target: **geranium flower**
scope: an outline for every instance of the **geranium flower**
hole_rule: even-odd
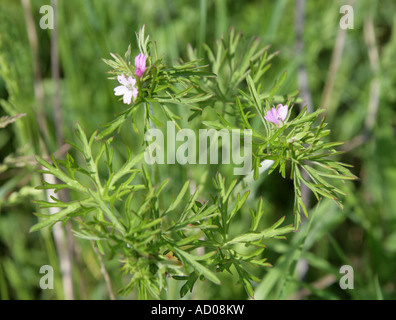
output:
[[[132,97],[136,98],[138,94],[138,89],[134,87],[136,83],[136,79],[135,79],[131,76],[128,77],[128,79],[122,74],[117,77],[117,80],[123,85],[119,86],[114,89],[116,97],[117,96],[123,95],[123,102],[126,104],[131,104],[132,100]]]
[[[283,121],[282,122],[286,119],[288,112],[288,106],[286,105],[278,104],[277,108],[271,108],[271,110],[269,110],[264,118],[268,121],[274,123],[279,126],[279,121]]]
[[[141,77],[144,73],[146,69],[146,61],[147,57],[144,54],[140,53],[135,59],[135,64],[136,70],[135,72],[136,76]]]

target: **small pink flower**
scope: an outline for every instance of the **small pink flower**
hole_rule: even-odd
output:
[[[288,106],[286,105],[278,104],[277,108],[270,108],[272,109],[268,111],[266,116],[264,118],[268,121],[274,123],[279,126],[279,121],[283,121],[282,122],[286,119],[288,112]]]
[[[132,78],[134,77],[129,76],[128,79],[122,74],[117,77],[117,80],[123,85],[119,86],[114,89],[116,97],[117,96],[123,95],[123,102],[126,104],[131,104],[132,100],[132,95],[135,99],[136,98],[138,94],[138,89],[134,87],[136,83],[136,79]]]
[[[147,57],[144,54],[140,53],[135,59],[135,64],[136,70],[135,72],[138,77],[141,77],[144,73],[146,69],[146,61]]]

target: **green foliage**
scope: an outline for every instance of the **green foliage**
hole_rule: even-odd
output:
[[[312,113],[308,113],[305,108],[293,119],[289,120],[291,113],[280,127],[269,123],[264,117],[270,106],[275,92],[284,81],[286,73],[284,73],[269,94],[260,95],[255,87],[253,79],[248,74],[247,79],[250,96],[243,92],[239,91],[246,102],[244,103],[238,98],[236,103],[239,111],[234,115],[240,117],[241,128],[252,130],[252,134],[256,139],[254,153],[254,178],[258,180],[261,163],[265,160],[273,160],[274,163],[270,169],[270,173],[278,167],[281,175],[285,179],[287,164],[291,168],[290,177],[294,182],[295,203],[294,208],[296,230],[301,222],[301,209],[308,218],[308,213],[301,195],[301,184],[305,184],[315,195],[318,200],[323,197],[335,200],[340,207],[342,207],[341,201],[337,194],[347,195],[327,180],[331,179],[352,180],[357,178],[345,167],[350,166],[334,160],[334,156],[341,154],[334,147],[344,144],[340,142],[332,142],[326,143],[325,138],[331,132],[324,129],[326,125],[323,119],[319,125],[315,126],[315,122],[324,110],[320,109]],[[211,127],[231,130],[236,128],[219,115],[220,121],[216,123],[205,122]],[[265,130],[264,132],[256,131],[250,124],[248,118],[259,117]],[[312,181],[308,181],[301,175],[303,170],[307,172]],[[293,97],[289,97],[287,102],[289,105],[293,101]]]
[[[82,153],[85,162],[80,166],[69,153],[63,161],[52,158],[52,164],[38,157],[37,161],[47,170],[39,170],[44,174],[52,174],[64,183],[58,184],[45,183],[38,189],[53,189],[57,192],[63,189],[68,189],[79,193],[80,199],[68,203],[52,198],[53,201],[35,201],[41,208],[56,207],[61,209],[58,213],[50,215],[36,214],[43,220],[30,228],[31,233],[60,221],[65,222],[72,218],[77,222],[78,228],[73,231],[74,235],[82,239],[96,241],[99,248],[108,248],[110,255],[122,254],[123,270],[132,275],[131,281],[121,292],[127,295],[136,285],[139,289],[139,297],[147,297],[147,292],[154,297],[159,297],[161,288],[166,285],[164,275],[175,275],[177,279],[184,279],[180,261],[189,273],[189,268],[199,275],[219,285],[220,281],[210,268],[219,271],[230,270],[231,265],[236,266],[241,281],[251,296],[252,289],[248,280],[256,279],[240,267],[241,262],[259,266],[270,266],[260,256],[264,248],[263,239],[277,238],[293,230],[292,226],[280,227],[284,218],[265,231],[248,233],[229,239],[233,218],[239,211],[247,199],[249,192],[240,197],[240,193],[231,203],[231,193],[236,181],[227,188],[225,184],[225,178],[218,174],[213,182],[218,193],[209,202],[203,203],[197,201],[198,191],[188,197],[182,210],[178,210],[185,197],[190,182],[185,183],[178,196],[165,210],[159,206],[161,194],[170,180],[166,180],[158,186],[153,185],[150,174],[144,166],[140,169],[133,169],[142,157],[142,153],[133,158],[128,151],[128,161],[119,169],[112,167],[111,148],[111,139],[100,142],[95,142],[96,131],[88,140],[78,124],[76,132],[82,144],[74,146]],[[247,255],[239,254],[231,245],[241,243],[257,249]],[[261,199],[257,213],[253,212],[252,232],[256,230],[263,212],[263,204]],[[102,181],[98,175],[99,162],[104,162],[108,170],[108,178]],[[208,252],[200,257],[190,253],[201,246]],[[76,179],[78,172],[88,177],[87,183],[83,184],[81,179]],[[94,143],[102,143],[99,151],[94,155],[92,149]],[[178,211],[178,218],[175,222],[168,218],[173,211]],[[142,179],[141,183],[135,182],[137,175]],[[132,200],[144,196],[141,202]],[[177,258],[169,259],[170,253]]]
[[[295,6],[289,1],[150,1],[79,1],[59,1],[59,40],[63,117],[62,130],[71,147],[65,157],[62,152],[69,147],[56,145],[53,113],[55,81],[51,77],[50,55],[51,31],[38,29],[40,1],[32,0],[32,12],[38,38],[37,47],[30,47],[22,1],[2,0],[0,4],[0,106],[0,136],[0,299],[63,299],[61,261],[48,227],[29,234],[29,227],[52,226],[58,219],[74,232],[73,278],[75,298],[104,299],[108,294],[93,245],[100,250],[113,287],[131,298],[194,299],[246,299],[245,291],[256,299],[395,299],[395,195],[396,182],[394,129],[395,125],[394,60],[396,44],[394,11],[395,2],[387,0],[377,3],[366,0],[354,2],[354,29],[346,31],[345,44],[339,57],[339,69],[329,71],[339,31],[339,4],[335,2],[306,2],[303,40],[304,48],[300,54],[295,49]],[[210,166],[141,166],[139,161],[131,165],[144,148],[141,133],[154,126],[160,127],[169,119],[179,128],[188,127],[196,131],[204,125],[217,129],[253,129],[254,173],[234,181],[226,165]],[[124,72],[133,74],[133,56],[140,51],[150,50],[150,65],[157,67],[146,72],[140,103],[127,108],[113,96],[115,81],[105,79],[109,66],[101,62],[102,57]],[[323,113],[313,115],[297,110],[304,106],[299,94],[298,70],[304,65],[314,110],[326,109],[326,124],[322,121]],[[287,120],[279,127],[262,120],[267,109],[279,103],[294,105]],[[59,195],[69,189],[70,199],[48,200],[45,195],[52,189],[44,183],[36,189],[43,177],[37,168],[67,179],[54,182]],[[339,268],[343,263],[353,266],[355,273],[355,290],[341,290],[338,285]],[[39,267],[45,264],[53,265],[55,272],[55,290],[39,290]],[[310,218],[305,219],[299,190],[305,185],[321,199],[304,202]],[[136,35],[142,40],[130,46],[126,55],[108,54],[125,50],[137,29],[145,23],[151,37]],[[36,57],[40,63],[44,97],[34,96],[38,84],[34,71]],[[324,89],[330,76],[335,80],[332,93],[326,105],[322,105]],[[374,22],[374,42],[367,41],[367,20]],[[361,179],[355,181],[342,163],[355,165],[350,170]],[[55,204],[61,213],[53,217],[46,214]],[[378,68],[374,70],[371,63],[377,50]],[[72,134],[75,127],[84,128],[86,133]],[[372,83],[378,81],[380,88],[376,96]],[[276,221],[283,222],[274,231],[270,226]],[[110,78],[120,72],[110,66]],[[213,239],[222,252],[209,246]],[[296,228],[300,218],[299,232],[285,235]],[[131,242],[138,246],[138,253],[130,249]],[[372,109],[377,97],[378,113]],[[99,132],[95,131],[100,123],[106,123]],[[164,237],[159,247],[153,242]],[[175,77],[181,67],[184,76]],[[121,168],[124,174],[114,178]],[[243,30],[245,36],[232,30]],[[203,221],[200,214],[209,214]]]
[[[53,202],[38,201],[42,208],[55,207],[62,208],[59,212],[49,215],[38,214],[43,219],[29,231],[35,231],[60,221],[65,222],[73,218],[80,227],[73,231],[75,236],[97,242],[97,246],[105,254],[104,247],[108,248],[110,256],[122,254],[123,270],[131,275],[130,283],[120,291],[128,295],[136,286],[139,291],[138,298],[160,297],[161,289],[166,287],[165,275],[172,275],[178,280],[187,280],[181,291],[181,296],[192,290],[198,277],[220,285],[220,280],[212,270],[219,272],[236,270],[239,278],[249,296],[254,297],[251,281],[258,281],[257,277],[249,272],[247,266],[266,267],[271,265],[262,256],[265,246],[264,241],[271,238],[277,239],[298,228],[300,221],[300,207],[308,214],[301,198],[300,185],[302,180],[316,195],[335,199],[335,192],[343,193],[327,182],[322,176],[349,179],[354,177],[342,165],[328,158],[337,152],[332,148],[335,143],[325,143],[323,139],[329,132],[324,130],[323,122],[314,132],[313,123],[320,111],[308,115],[305,110],[293,120],[286,119],[281,128],[274,128],[264,118],[278,88],[284,81],[286,73],[275,83],[275,88],[261,96],[256,88],[251,74],[259,81],[269,59],[266,48],[255,53],[258,43],[254,45],[240,65],[235,62],[246,48],[239,45],[240,34],[235,39],[232,31],[220,51],[225,48],[232,77],[226,81],[220,70],[223,66],[221,62],[212,60],[214,73],[201,71],[202,67],[195,66],[196,60],[172,68],[166,67],[155,55],[151,56],[149,37],[145,37],[143,27],[137,36],[138,46],[142,53],[148,54],[148,67],[142,78],[137,80],[139,95],[132,106],[122,113],[101,132],[94,132],[89,139],[78,123],[75,132],[81,144],[72,146],[81,153],[85,165],[80,165],[69,153],[63,162],[52,158],[52,165],[39,157],[37,161],[45,168],[40,173],[53,175],[63,182],[59,184],[44,183],[39,189],[69,190],[79,192],[79,199],[66,203],[52,197]],[[145,165],[139,169],[135,168],[144,156],[142,151],[132,158],[130,150],[124,164],[119,169],[113,166],[112,138],[103,141],[104,137],[120,129],[126,119],[136,111],[139,104],[145,104],[144,127],[150,129],[150,120],[157,124],[162,125],[149,110],[148,106],[151,102],[166,105],[177,103],[188,106],[194,112],[198,110],[193,104],[213,98],[220,99],[238,91],[244,100],[237,100],[237,113],[228,115],[239,118],[243,129],[252,129],[248,119],[257,116],[251,112],[252,106],[262,122],[265,132],[253,130],[253,136],[258,137],[254,152],[254,178],[258,179],[261,160],[266,159],[274,160],[273,170],[279,165],[282,176],[285,177],[285,163],[290,160],[292,168],[291,178],[295,181],[296,224],[281,227],[285,217],[262,231],[257,230],[263,215],[263,202],[260,198],[257,212],[251,211],[252,219],[251,230],[236,236],[232,234],[234,219],[248,199],[250,192],[237,193],[235,198],[233,191],[238,181],[234,180],[227,188],[225,179],[220,173],[216,174],[213,183],[216,192],[209,201],[201,202],[197,200],[200,190],[196,189],[188,198],[182,210],[181,204],[190,185],[187,181],[173,202],[167,208],[160,201],[169,179],[156,185]],[[123,58],[112,53],[113,60],[104,60],[112,69],[111,74],[131,76],[136,73],[130,61],[131,51],[131,45]],[[220,122],[205,122],[217,128],[235,129],[219,112]],[[303,179],[299,171],[301,167],[309,172],[313,180],[312,184]],[[324,167],[333,173],[327,174],[312,168],[307,161]],[[107,168],[107,179],[99,175],[101,161]],[[247,80],[248,92],[237,89],[243,80]],[[78,173],[87,176],[90,185],[84,184]],[[241,253],[234,246],[242,244],[248,249]],[[94,143],[101,143],[97,153],[93,153]],[[193,93],[193,87],[210,93]],[[203,249],[206,254],[196,255],[193,251]],[[222,89],[222,81],[229,83],[228,89]],[[178,93],[177,86],[187,88]],[[142,196],[141,203],[132,200]],[[209,80],[214,75],[219,83]],[[172,213],[176,213],[176,220],[171,220]],[[167,258],[171,253],[175,260]],[[138,176],[142,182],[135,182]]]

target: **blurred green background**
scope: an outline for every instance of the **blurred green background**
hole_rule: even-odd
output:
[[[247,37],[258,36],[263,44],[272,44],[271,52],[280,51],[265,79],[264,86],[271,86],[283,70],[288,70],[288,78],[282,90],[290,92],[300,88],[302,97],[314,108],[327,107],[327,120],[332,131],[331,140],[345,142],[342,161],[354,165],[353,172],[360,180],[345,185],[348,194],[343,212],[332,201],[312,202],[309,221],[305,221],[300,231],[290,235],[288,239],[269,242],[266,253],[274,267],[254,272],[263,280],[255,286],[255,299],[396,299],[396,112],[396,2],[392,0],[324,1],[265,0],[245,1],[217,0],[144,0],[58,0],[59,18],[60,98],[62,110],[62,136],[72,141],[74,124],[77,120],[89,134],[101,124],[112,121],[114,113],[122,111],[123,106],[113,95],[114,81],[106,80],[108,68],[100,59],[109,57],[109,52],[124,53],[130,43],[136,46],[135,33],[144,23],[151,40],[156,40],[159,53],[170,64],[180,57],[185,58],[189,43],[203,55],[202,42],[210,46],[232,27]],[[62,285],[58,253],[50,230],[29,234],[28,229],[38,221],[33,214],[37,209],[30,201],[43,196],[42,192],[33,188],[41,183],[33,155],[56,154],[62,146],[57,141],[55,120],[56,83],[53,79],[51,63],[51,30],[42,30],[39,26],[41,5],[52,4],[47,0],[0,0],[0,117],[26,113],[24,117],[0,130],[0,299],[64,299],[65,295]],[[75,299],[108,299],[108,294],[97,256],[89,243],[74,239],[72,278]],[[290,181],[285,181],[275,172],[252,187],[255,194],[264,197],[269,224],[285,214],[292,222],[293,189]],[[246,299],[242,285],[235,286],[233,276],[222,275],[223,286],[201,283],[187,299]],[[52,265],[55,271],[55,290],[40,290],[41,265]],[[123,281],[117,259],[104,260],[115,291],[121,288]],[[179,190],[187,176],[176,168],[161,168],[162,177],[170,176],[174,182],[168,194]],[[341,290],[339,267],[350,264],[354,270],[354,289]],[[341,18],[340,7],[348,3],[353,5],[353,29],[342,30],[338,24]],[[133,148],[137,137],[130,129],[121,131],[116,157],[123,159],[122,144]],[[178,286],[171,282],[167,298],[178,298]],[[249,225],[250,219],[246,209],[246,215],[241,215],[241,225]],[[199,169],[190,167],[191,177],[200,177]]]

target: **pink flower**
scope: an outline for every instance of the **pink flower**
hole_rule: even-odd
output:
[[[135,72],[138,77],[141,77],[144,73],[146,69],[146,61],[147,57],[144,54],[140,53],[135,59],[135,64],[136,70]]]
[[[272,109],[268,111],[266,116],[264,117],[267,121],[272,122],[279,126],[279,121],[283,121],[282,122],[286,119],[288,112],[288,106],[286,105],[278,104],[277,108],[270,108]]]
[[[136,79],[132,78],[134,77],[129,76],[128,79],[122,74],[117,77],[117,79],[122,85],[117,87],[114,89],[116,97],[117,96],[123,95],[123,102],[126,104],[131,104],[132,100],[132,95],[135,99],[136,98],[138,94],[138,89],[134,87],[136,83]]]

